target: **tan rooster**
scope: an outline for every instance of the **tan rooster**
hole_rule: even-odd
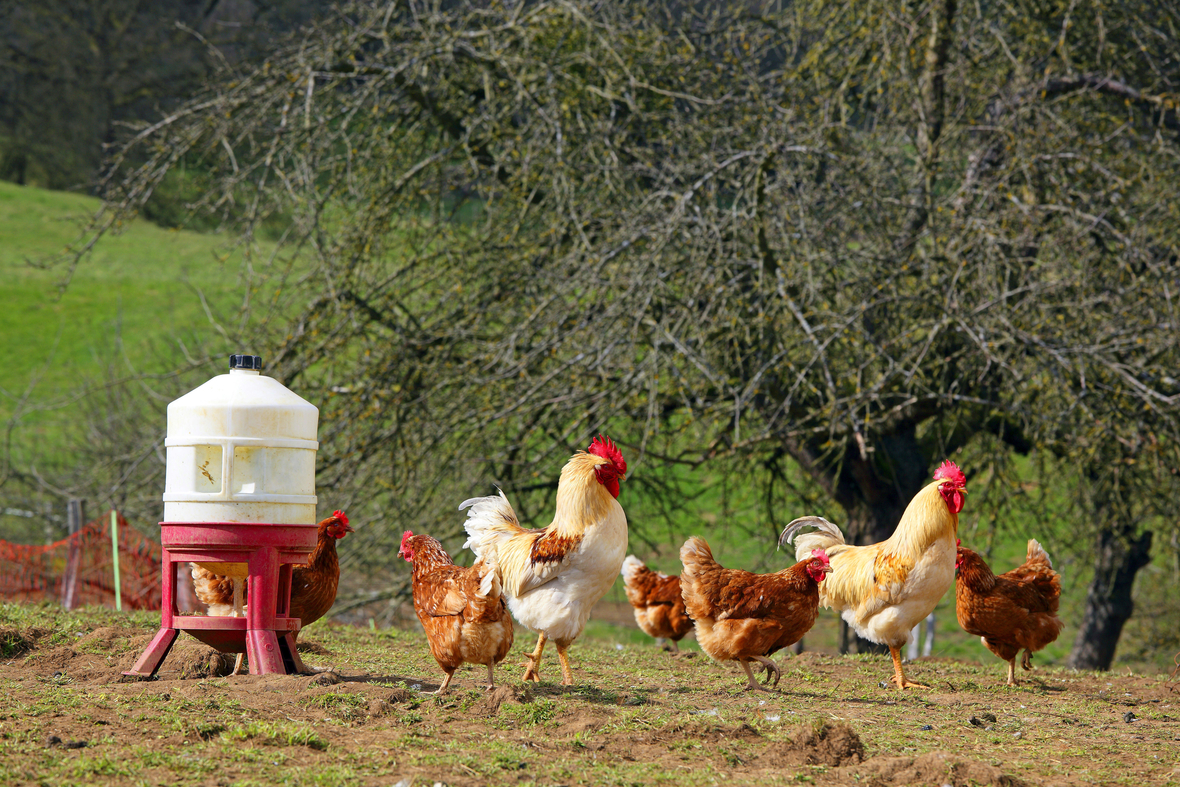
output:
[[[567,650],[583,629],[595,603],[606,593],[620,572],[628,544],[627,518],[616,499],[627,464],[613,442],[599,435],[584,452],[575,453],[562,469],[556,495],[556,510],[552,524],[540,530],[523,529],[503,492],[496,496],[465,500],[459,510],[470,508],[465,525],[469,537],[465,546],[498,567],[509,608],[517,621],[539,634],[535,651],[529,655],[523,680],[539,682],[539,668],[544,645],[549,638],[556,643],[565,686],[574,684]]]
[[[966,479],[954,462],[946,461],[934,472],[935,481],[919,491],[907,507],[893,535],[883,542],[866,546],[847,545],[839,528],[820,516],[801,517],[786,525],[779,543],[794,541],[798,561],[809,557],[814,549],[825,549],[833,571],[818,591],[821,605],[841,611],[843,617],[862,638],[889,646],[895,669],[893,680],[901,690],[908,687],[929,688],[907,680],[902,669],[900,649],[908,642],[912,628],[928,616],[955,579],[958,515],[963,507]],[[815,526],[818,531],[800,535],[801,528]]]

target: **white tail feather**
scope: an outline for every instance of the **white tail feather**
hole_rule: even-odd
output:
[[[473,566],[477,571],[480,578],[480,583],[477,595],[484,598],[497,597],[501,594],[501,586],[496,565],[494,560],[479,558]]]
[[[842,545],[846,543],[843,534],[837,526],[824,518],[817,516],[807,516],[798,518],[787,524],[780,536],[779,545],[793,542],[796,550],[796,560],[803,560],[811,556],[813,549],[827,549],[836,545]],[[817,531],[800,535],[800,531],[807,527],[815,527]]]
[[[491,496],[467,499],[460,504],[459,510],[469,509],[464,526],[469,538],[460,548],[470,548],[479,558],[488,555],[494,558],[495,554],[494,544],[499,540],[510,536],[513,529],[520,527],[513,508],[502,491],[498,489],[498,496]]]

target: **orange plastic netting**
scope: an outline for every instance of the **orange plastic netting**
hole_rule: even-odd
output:
[[[110,512],[65,539],[46,546],[15,544],[0,539],[0,601],[58,601],[68,609],[86,605],[115,606]],[[161,547],[129,526],[120,514],[118,520],[120,583],[123,609],[159,609],[161,605]]]

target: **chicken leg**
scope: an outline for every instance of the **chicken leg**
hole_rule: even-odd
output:
[[[441,695],[445,693],[454,675],[454,670],[446,673],[444,680],[438,689],[432,694]]]
[[[739,660],[748,677],[748,682],[747,686],[743,688],[743,691],[757,690],[766,691],[771,691],[768,687],[762,684],[757,681],[751,668],[748,659],[743,658]]]
[[[494,679],[494,662],[490,660],[487,664],[488,672],[488,684],[485,690],[490,691],[495,688]]]
[[[777,688],[778,683],[781,677],[781,671],[775,663],[771,659],[761,656],[751,657],[759,661],[765,668],[767,675],[767,685],[773,672],[774,680],[773,687]]]
[[[1015,687],[1017,684],[1015,680],[1015,655],[1008,661],[1008,668],[1007,685]]]
[[[532,654],[525,654],[528,661],[524,665],[526,669],[522,677],[522,681],[526,683],[530,681],[540,683],[539,668],[542,654],[547,638],[546,634],[542,632],[539,636],[535,650]]]
[[[1032,654],[1030,650],[1026,648],[1023,652],[1021,666],[1025,671],[1029,671],[1033,669],[1032,664]]]
[[[564,645],[558,642],[557,646],[558,654],[561,665],[563,677],[562,682],[563,685],[571,686],[574,684],[572,670],[568,656],[568,644]]]
[[[890,646],[890,652],[892,657],[895,670],[895,674],[892,680],[900,689],[915,688],[929,689],[930,687],[926,685],[909,681],[905,676],[902,668],[900,651],[898,647]]]

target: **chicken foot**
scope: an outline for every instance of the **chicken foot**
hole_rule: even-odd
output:
[[[749,660],[745,658],[738,659],[748,676],[748,683],[746,687],[743,687],[743,691],[757,690],[770,692],[770,688],[758,682],[755,677],[753,672],[750,667]],[[767,671],[769,675],[769,667]]]
[[[454,670],[446,673],[444,680],[438,689],[432,694],[437,695],[441,695],[445,693],[454,675]]]
[[[526,668],[521,680],[526,683],[532,681],[536,683],[540,683],[539,668],[542,654],[547,638],[546,634],[542,632],[539,636],[535,650],[532,654],[525,654],[528,661],[523,664]]]
[[[1032,664],[1032,654],[1030,650],[1026,648],[1023,652],[1021,665],[1023,670],[1030,671],[1033,669]]]
[[[321,673],[329,671],[329,668],[317,667],[307,667],[298,654],[298,651],[293,649],[291,655],[294,668],[294,674],[309,675]],[[241,669],[246,653],[238,653],[235,659],[234,669],[229,675],[234,676],[241,674]]]
[[[568,644],[564,645],[559,642],[557,645],[558,654],[561,665],[563,677],[562,682],[563,685],[571,686],[574,685],[572,670],[568,656]]]
[[[915,688],[929,689],[930,687],[926,685],[910,681],[905,677],[901,662],[900,649],[890,645],[890,650],[895,670],[895,674],[892,680],[900,689]]]

